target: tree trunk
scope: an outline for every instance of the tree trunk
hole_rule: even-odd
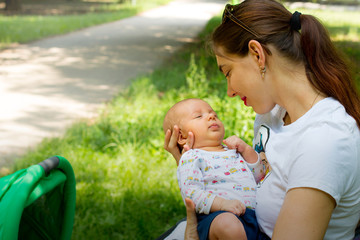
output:
[[[21,4],[20,0],[5,0],[6,5],[5,8],[6,11],[17,11],[21,10]]]

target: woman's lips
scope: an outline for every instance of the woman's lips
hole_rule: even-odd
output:
[[[245,96],[241,98],[244,102],[244,103],[247,107],[247,98]]]

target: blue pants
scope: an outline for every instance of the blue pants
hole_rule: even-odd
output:
[[[264,234],[260,232],[258,224],[256,219],[255,212],[254,210],[250,209],[246,209],[245,214],[241,216],[237,216],[239,220],[243,224],[247,237],[248,240],[263,240],[270,239]],[[210,228],[210,226],[215,217],[222,213],[226,212],[224,211],[219,211],[208,214],[197,214],[198,225],[197,228],[200,240],[207,240]]]

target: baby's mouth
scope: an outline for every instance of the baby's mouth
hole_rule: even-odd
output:
[[[215,123],[214,123],[210,125],[209,128],[214,129],[220,128],[219,127],[219,125]]]

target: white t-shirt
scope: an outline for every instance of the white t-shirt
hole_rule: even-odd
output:
[[[255,132],[254,147],[264,149],[268,161],[272,170],[266,175],[264,180],[258,185],[256,213],[260,227],[270,238],[286,193],[289,189],[300,187],[316,188],[329,194],[335,199],[337,205],[334,210],[327,230],[324,239],[345,240],[353,238],[356,225],[359,220],[360,212],[360,133],[355,121],[352,117],[347,114],[343,106],[337,101],[332,98],[327,98],[319,102],[304,115],[292,124],[284,126],[283,119],[286,110],[277,106],[269,113],[256,116],[254,127]]]
[[[220,152],[213,152],[197,149],[192,149],[182,154],[177,171],[178,182],[183,199],[188,198],[192,199],[196,206],[196,211],[199,213],[209,214],[213,200],[217,196],[227,199],[236,199],[242,201],[246,207],[254,209],[256,204],[256,183],[252,172],[253,168],[250,169],[241,155],[234,150],[228,150]],[[263,166],[257,165],[260,169]],[[250,165],[255,167],[255,164]]]

